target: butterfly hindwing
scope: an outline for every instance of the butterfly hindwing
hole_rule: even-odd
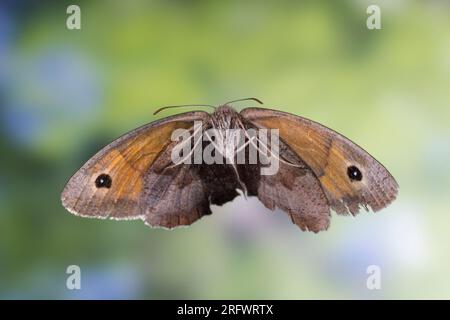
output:
[[[173,142],[156,160],[154,166],[147,171],[144,181],[143,199],[145,206],[144,218],[147,225],[169,228],[191,224],[205,215],[211,214],[210,204],[221,205],[232,200],[239,195],[236,191],[240,186],[231,167],[225,164],[187,164],[183,163],[174,165],[170,155],[176,142]]]
[[[279,146],[279,156],[281,160],[277,172],[272,175],[263,175],[258,172],[257,189],[255,196],[268,208],[272,210],[279,208],[288,214],[293,222],[303,230],[308,230],[316,232],[327,229],[330,222],[330,207],[328,201],[319,181],[311,170],[287,145],[280,141]]]

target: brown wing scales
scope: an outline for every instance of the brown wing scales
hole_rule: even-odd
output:
[[[287,144],[312,171],[319,180],[331,206],[336,212],[343,214],[350,213],[355,214],[359,211],[361,206],[366,209],[370,207],[375,211],[382,209],[395,199],[398,191],[398,184],[388,171],[377,161],[360,147],[341,135],[313,121],[279,111],[255,108],[249,108],[242,111],[241,115],[257,127],[279,129],[280,138]],[[361,171],[362,179],[357,181],[349,178],[348,171],[349,166],[355,166]]]
[[[145,213],[141,197],[142,193],[144,172],[150,167],[160,154],[171,142],[171,133],[178,128],[191,128],[194,120],[201,120],[210,116],[204,112],[191,112],[163,119],[144,126],[126,134],[101,150],[86,163],[69,181],[63,191],[61,197],[63,205],[71,212],[75,214],[88,217],[124,219],[133,219],[140,218]],[[108,175],[112,182],[110,188],[97,188],[95,181],[100,174]]]

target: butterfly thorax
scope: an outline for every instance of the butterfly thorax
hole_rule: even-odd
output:
[[[219,106],[211,116],[211,122],[212,128],[215,132],[213,133],[215,137],[213,140],[216,148],[225,158],[234,158],[236,146],[236,142],[239,140],[242,133],[240,130],[243,129],[241,120],[238,112],[237,112],[231,107],[227,105]]]
[[[214,112],[211,117],[212,126],[216,129],[221,130],[225,130],[230,129],[239,128],[239,114],[231,107],[227,105],[220,105]]]

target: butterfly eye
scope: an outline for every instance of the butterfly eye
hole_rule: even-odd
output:
[[[112,184],[112,180],[110,176],[106,174],[101,174],[96,178],[95,183],[96,187],[99,188],[110,188]]]
[[[361,181],[363,177],[362,173],[361,172],[356,166],[352,165],[347,168],[347,174],[350,179],[350,180],[355,181]]]

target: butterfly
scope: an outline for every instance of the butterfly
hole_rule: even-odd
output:
[[[71,213],[85,217],[118,219],[142,219],[147,226],[171,228],[189,225],[206,215],[212,214],[211,205],[223,205],[243,193],[247,197],[256,197],[270,210],[278,208],[287,213],[293,222],[303,230],[317,232],[328,229],[332,211],[342,215],[357,214],[361,209],[378,211],[390,204],[397,196],[398,184],[386,168],[360,147],[342,135],[320,124],[302,117],[280,111],[254,107],[246,108],[238,112],[230,105],[236,101],[251,100],[260,101],[254,97],[229,102],[214,108],[213,112],[193,111],[170,116],[150,123],[125,134],[102,149],[89,160],[70,178],[61,195],[62,204]],[[266,152],[266,156],[279,160],[276,172],[271,174],[263,174],[262,168],[268,166],[261,163],[226,161],[235,159],[236,154],[226,152],[231,141],[228,135],[220,134],[213,139],[207,133],[211,128],[223,132],[234,129],[244,132],[244,150],[253,145],[261,152],[262,146],[269,151],[272,142],[278,142],[277,155]],[[224,160],[211,163],[189,161],[174,163],[173,158],[174,151],[180,144],[179,140],[173,139],[173,134],[177,129],[188,133],[187,146],[213,146],[215,157]],[[248,134],[252,131],[273,130],[278,134],[278,140],[268,140],[258,146]],[[203,138],[195,140],[196,134],[202,134]],[[192,152],[186,158],[193,158]]]

